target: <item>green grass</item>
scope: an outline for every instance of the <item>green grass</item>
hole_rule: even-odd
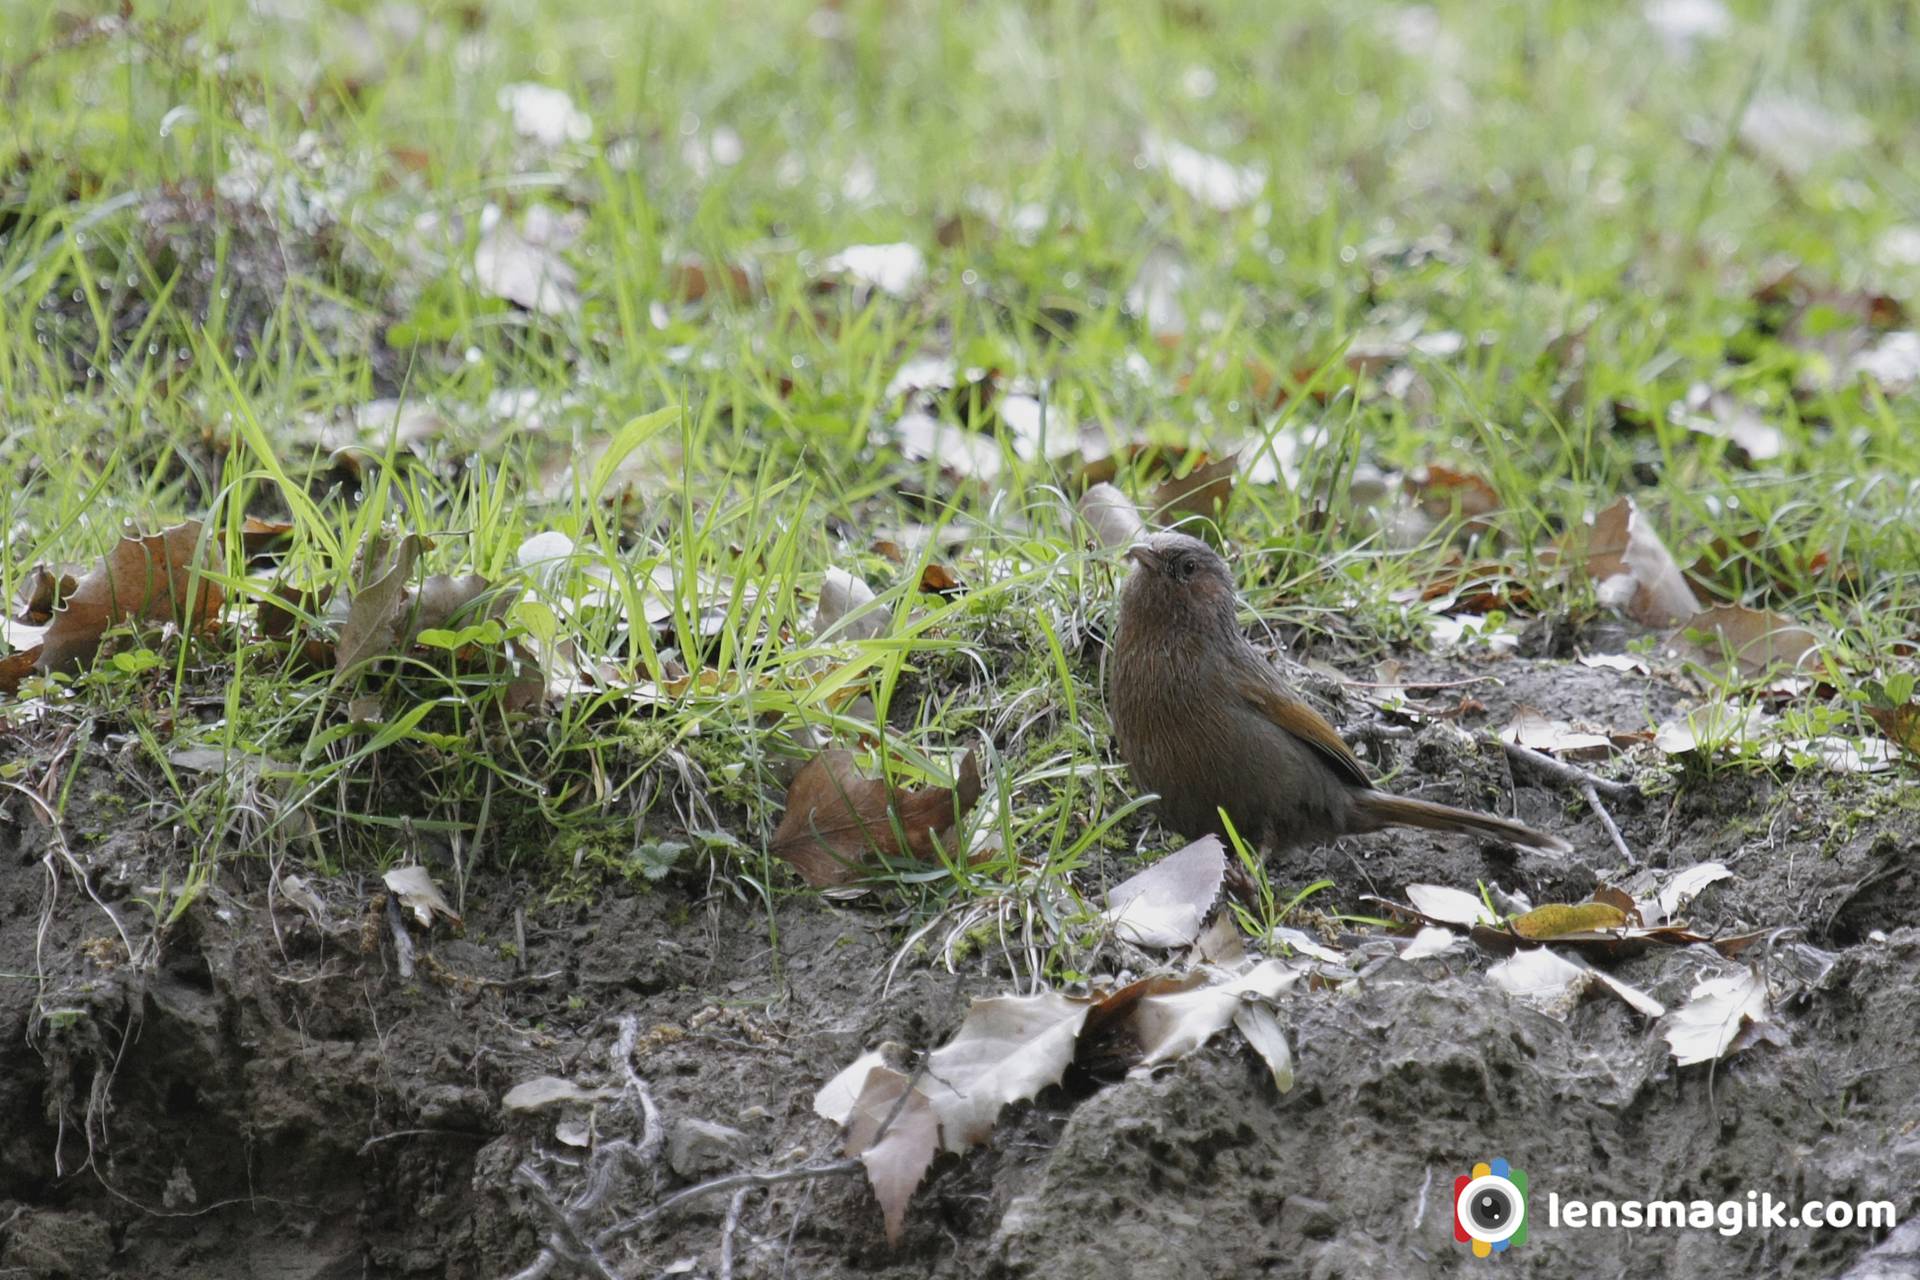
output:
[[[1843,378],[1806,330],[1844,352],[1905,321],[1847,312],[1866,291],[1920,308],[1920,268],[1887,251],[1920,216],[1920,81],[1909,68],[1920,6],[1737,8],[1727,33],[1670,51],[1635,8],[1600,4],[933,4],[285,4],[265,23],[241,3],[133,4],[129,21],[11,0],[0,3],[0,399],[7,596],[36,562],[88,564],[120,533],[200,517],[219,539],[221,584],[240,606],[281,582],[353,595],[356,555],[377,530],[430,535],[424,572],[477,573],[519,600],[505,626],[667,686],[679,670],[717,673],[679,696],[578,695],[539,715],[508,710],[505,673],[414,655],[336,680],[235,622],[135,673],[112,665],[0,706],[37,781],[59,797],[103,724],[142,743],[155,818],[192,831],[179,883],[199,886],[229,853],[341,866],[431,854],[537,863],[563,895],[676,839],[711,857],[740,892],[769,898],[794,883],[764,852],[792,766],[825,740],[872,745],[903,781],[944,781],[967,745],[993,757],[975,827],[994,855],[893,877],[920,919],[952,903],[969,929],[981,902],[1028,920],[1058,910],[1047,890],[1101,846],[1125,847],[1127,786],[1107,770],[1097,636],[1117,578],[1068,515],[1080,460],[1029,457],[979,397],[942,396],[940,416],[999,442],[1000,475],[982,484],[901,452],[888,384],[907,358],[934,353],[1044,393],[1049,430],[1217,453],[1318,431],[1294,484],[1240,483],[1223,528],[1256,608],[1361,653],[1424,636],[1424,610],[1404,597],[1457,557],[1506,565],[1544,613],[1588,610],[1592,588],[1539,554],[1621,492],[1637,493],[1684,565],[1703,553],[1734,594],[1828,628],[1848,680],[1909,670],[1920,623],[1920,401]],[[476,285],[473,257],[488,210],[576,217],[577,311],[523,312]],[[1484,475],[1505,509],[1478,535],[1448,519],[1411,537],[1354,497],[1356,477],[1428,463]],[[1865,136],[1788,173],[1737,126],[1746,107],[1785,97],[1861,119]],[[1145,160],[1149,136],[1197,147],[1269,175],[1258,200],[1217,213]],[[1701,382],[1750,407],[1784,434],[1781,456],[1755,465],[1666,411]],[[863,574],[895,613],[882,640],[817,642],[812,599],[830,565]],[[905,297],[825,285],[821,264],[850,244],[917,244],[929,272]],[[591,139],[549,147],[516,137],[500,94],[520,81],[563,88],[592,120]],[[1185,340],[1158,342],[1125,301],[1145,263],[1179,262]],[[1407,356],[1412,385],[1347,357],[1393,333],[1462,335],[1457,354]],[[673,267],[690,257],[747,271],[748,296],[673,297]],[[276,564],[248,566],[238,534],[245,513],[293,522]],[[209,743],[255,764],[222,780],[167,767],[168,752]],[[551,530],[581,550],[566,566],[522,570],[516,549]],[[345,428],[383,396],[439,416],[415,441],[398,440],[392,407]],[[950,561],[969,589],[949,600],[911,590],[926,559]],[[1819,306],[1757,297],[1788,257]],[[882,536],[908,546],[904,566],[868,550]],[[372,695],[380,713],[357,728],[348,701]]]

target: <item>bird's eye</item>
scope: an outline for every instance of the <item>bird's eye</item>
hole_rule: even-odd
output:
[[[1175,561],[1174,566],[1175,576],[1182,580],[1190,579],[1194,571],[1196,562],[1190,557],[1183,557]]]

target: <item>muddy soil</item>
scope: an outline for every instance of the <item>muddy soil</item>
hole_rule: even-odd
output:
[[[534,1076],[617,1084],[608,1053],[624,1029],[666,1127],[664,1157],[619,1179],[608,1212],[625,1216],[710,1176],[835,1157],[835,1132],[810,1109],[815,1088],[871,1044],[935,1045],[955,1028],[970,997],[1009,989],[1009,958],[989,941],[948,971],[916,951],[892,967],[907,931],[889,908],[792,893],[770,909],[702,873],[648,888],[610,887],[591,905],[548,903],[544,889],[483,868],[468,881],[464,930],[417,931],[414,976],[403,978],[376,877],[319,880],[306,907],[268,892],[269,868],[239,857],[184,916],[156,931],[149,899],[178,840],[110,799],[120,767],[103,746],[69,809],[70,866],[32,809],[8,792],[0,819],[0,1277],[200,1277],[206,1280],[510,1276],[537,1256],[547,1223],[514,1169],[530,1158],[564,1191],[588,1144],[639,1132],[618,1098],[509,1114],[502,1095]],[[1283,1096],[1236,1033],[1146,1080],[1080,1072],[1005,1116],[989,1147],[936,1161],[893,1248],[862,1178],[776,1183],[744,1196],[726,1261],[728,1195],[698,1199],[636,1232],[610,1254],[615,1274],[768,1277],[1402,1276],[1472,1274],[1484,1266],[1453,1240],[1452,1181],[1475,1161],[1503,1157],[1530,1175],[1531,1239],[1499,1261],[1528,1275],[1920,1276],[1920,927],[1920,844],[1910,771],[1872,777],[1721,770],[1687,774],[1614,814],[1643,861],[1664,869],[1716,858],[1732,868],[1688,913],[1703,934],[1779,929],[1742,956],[1776,983],[1780,1035],[1713,1067],[1675,1068],[1657,1026],[1616,1000],[1590,998],[1559,1020],[1497,994],[1471,948],[1426,961],[1369,960],[1357,980],[1288,997],[1298,1083]],[[1541,901],[1580,899],[1617,860],[1579,799],[1541,786],[1443,722],[1372,747],[1397,790],[1498,807],[1569,834],[1579,852],[1561,863],[1424,834],[1369,836],[1276,862],[1282,884],[1332,878],[1322,909],[1378,913],[1365,894],[1399,898],[1407,882],[1494,883]],[[1658,681],[1539,658],[1410,661],[1404,680],[1478,680],[1464,726],[1500,725],[1523,702],[1627,729],[1657,718],[1678,696]],[[1742,1199],[1751,1190],[1786,1200],[1891,1200],[1905,1230],[1554,1230],[1544,1223],[1545,1198]],[[1671,1006],[1726,962],[1701,948],[1653,949],[1606,965]],[[1117,858],[1089,871],[1087,890],[1133,867]]]

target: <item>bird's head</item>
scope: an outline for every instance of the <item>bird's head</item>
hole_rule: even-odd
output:
[[[1124,604],[1129,611],[1139,611],[1143,621],[1150,618],[1172,621],[1222,620],[1233,626],[1237,606],[1231,569],[1218,553],[1199,539],[1177,532],[1163,532],[1131,547],[1126,554],[1138,567],[1126,584]]]

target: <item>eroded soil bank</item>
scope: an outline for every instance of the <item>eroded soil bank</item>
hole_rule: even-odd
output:
[[[817,1086],[877,1041],[927,1048],[952,1033],[970,996],[1010,989],[1008,957],[990,941],[961,958],[954,975],[916,950],[888,974],[905,933],[887,908],[790,895],[770,914],[701,873],[575,905],[546,905],[540,887],[481,870],[468,882],[464,933],[418,934],[415,976],[402,979],[374,876],[319,881],[320,914],[267,892],[268,869],[242,860],[157,938],[140,899],[158,880],[173,839],[111,804],[73,805],[66,835],[89,884],[47,872],[48,831],[30,807],[9,803],[0,830],[0,1277],[507,1277],[535,1258],[547,1227],[512,1172],[527,1157],[626,1132],[620,1107],[509,1115],[500,1100],[515,1083],[547,1074],[599,1086],[624,1018],[638,1028],[631,1061],[659,1104],[669,1139],[659,1166],[624,1178],[614,1205],[624,1215],[712,1175],[834,1157],[836,1134],[810,1107]],[[1298,1085],[1282,1096],[1235,1033],[1148,1080],[1081,1071],[1005,1117],[988,1148],[937,1160],[893,1249],[864,1180],[848,1177],[774,1184],[743,1198],[730,1261],[735,1276],[1471,1275],[1480,1264],[1452,1239],[1452,1178],[1497,1155],[1529,1173],[1537,1218],[1528,1243],[1503,1260],[1529,1274],[1860,1277],[1919,1275],[1920,929],[1909,922],[1920,887],[1920,851],[1906,778],[1724,770],[1684,780],[1616,813],[1631,845],[1657,868],[1720,859],[1732,869],[1689,909],[1699,932],[1780,931],[1743,955],[1778,991],[1779,1037],[1709,1067],[1676,1068],[1656,1026],[1615,999],[1589,999],[1558,1020],[1494,992],[1473,949],[1426,961],[1361,963],[1361,979],[1288,997]],[[1606,838],[1576,800],[1510,777],[1500,753],[1425,732],[1388,745],[1397,789],[1468,803],[1505,803],[1571,834],[1580,854],[1561,864],[1414,834],[1355,839],[1275,866],[1281,884],[1334,879],[1322,910],[1369,911],[1364,895],[1398,898],[1409,881],[1524,890],[1536,903],[1583,898],[1611,861]],[[1752,1190],[1786,1200],[1891,1200],[1906,1230],[1577,1231],[1544,1225],[1544,1198],[1737,1198]],[[1563,714],[1640,725],[1669,698],[1654,682],[1553,661],[1507,658],[1475,693],[1493,725],[1550,687]],[[726,1194],[671,1212],[610,1253],[622,1276],[721,1273]],[[1700,949],[1655,948],[1606,966],[1671,1006],[1726,963]],[[1427,680],[1486,673],[1463,660],[1420,669]],[[1118,860],[1090,871],[1085,893],[1133,868]],[[106,754],[86,783],[103,794],[116,784]]]

